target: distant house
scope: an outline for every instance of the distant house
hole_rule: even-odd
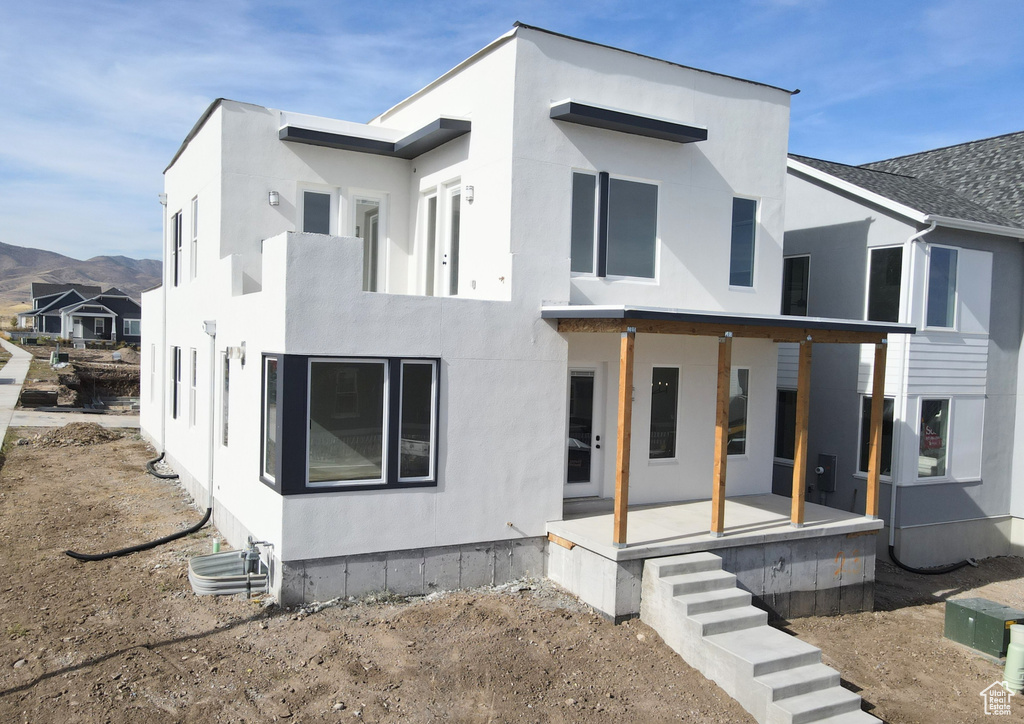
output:
[[[141,341],[141,305],[115,286],[101,293],[101,287],[86,285],[33,283],[30,290],[33,310],[18,314],[20,328],[34,330],[40,335],[87,341],[107,341],[137,344]]]
[[[1024,132],[855,167],[793,155],[789,156],[784,261],[783,313],[805,316],[824,316],[912,325],[920,331],[912,337],[896,338],[888,345],[883,408],[881,514],[890,527],[887,538],[901,561],[917,567],[1012,553],[1024,540],[1024,489],[1017,481],[1021,454],[1015,425],[1020,414],[1020,348],[1024,327],[1020,303],[1024,289],[1024,197],[1020,162]],[[815,359],[811,401],[810,466],[824,472],[811,478],[809,500],[849,511],[866,495],[869,441],[867,426],[873,396],[872,347],[830,349]],[[791,418],[796,397],[795,348],[781,348],[778,375],[778,420]],[[776,491],[785,489],[793,460],[793,439],[782,433],[776,443]]]

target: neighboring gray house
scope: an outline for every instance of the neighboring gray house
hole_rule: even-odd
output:
[[[996,138],[858,167],[790,155],[784,247],[783,313],[894,322],[916,326],[918,334],[890,341],[885,386],[881,513],[889,526],[888,541],[904,564],[927,566],[1008,553],[1024,542],[1024,486],[1016,482],[1022,463],[1016,451],[1024,287],[1023,133]],[[808,499],[848,511],[864,501],[867,457],[866,420],[870,408],[872,349],[837,346],[816,349],[812,378],[809,450],[810,470]],[[779,355],[775,490],[786,491],[792,458],[791,419],[796,387],[795,351],[784,346]]]
[[[31,289],[34,310],[18,314],[20,327],[35,329],[40,335],[87,341],[105,341],[137,344],[141,343],[141,305],[115,286],[102,293],[99,286],[49,284],[33,283]]]

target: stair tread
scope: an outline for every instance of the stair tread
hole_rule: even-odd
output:
[[[842,713],[830,716],[817,720],[816,724],[883,724],[882,720],[862,710]]]
[[[816,663],[764,674],[754,677],[761,683],[772,688],[778,688],[802,682],[835,677],[837,685],[839,678],[839,673],[834,669],[824,664]]]
[[[728,588],[726,589],[721,589],[680,594],[673,597],[682,603],[687,604],[730,598],[749,601],[752,598],[750,593],[737,588]]]
[[[861,697],[857,694],[839,686],[829,688],[803,694],[776,701],[774,703],[785,710],[794,714],[812,711],[821,707],[842,704],[852,705],[856,701],[857,710],[860,710]]]
[[[768,662],[792,656],[820,654],[819,649],[797,638],[788,635],[769,626],[765,625],[741,631],[722,633],[704,637],[704,640],[714,644],[754,664]]]
[[[705,612],[689,615],[690,618],[700,623],[706,623],[715,622],[751,616],[767,618],[767,613],[751,605],[747,605],[714,611]]]

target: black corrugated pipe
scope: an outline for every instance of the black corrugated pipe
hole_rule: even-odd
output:
[[[167,474],[161,473],[154,468],[155,464],[161,461],[164,457],[165,453],[161,451],[161,454],[156,458],[147,462],[146,467],[147,472],[148,472],[156,477],[163,479],[176,479],[180,476],[176,473]]]
[[[923,575],[938,575],[948,573],[970,565],[971,566],[977,567],[977,562],[974,558],[969,558],[957,563],[948,565],[943,567],[923,569],[911,567],[901,562],[896,556],[894,546],[890,545],[888,549],[889,556],[893,563],[902,569],[912,573]]]
[[[198,531],[210,520],[212,513],[212,508],[208,508],[202,520],[197,524],[187,529],[149,542],[101,554],[85,554],[67,550],[65,554],[77,560],[84,561],[98,561],[128,555],[132,553],[148,550],[168,542],[176,540]]]

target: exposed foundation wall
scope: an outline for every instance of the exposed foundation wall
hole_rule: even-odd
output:
[[[541,537],[419,549],[392,551],[384,553],[277,562],[282,572],[278,600],[283,606],[302,602],[325,601],[340,597],[359,596],[370,592],[385,591],[401,595],[415,595],[488,585],[497,585],[521,578],[543,576],[546,539]]]
[[[1024,525],[1020,519],[1009,516],[997,516],[988,518],[910,526],[897,529],[895,539],[896,554],[902,563],[912,567],[926,568],[944,565],[972,558],[979,560],[992,557],[1011,555],[1024,555]],[[879,533],[878,553],[880,558],[888,559],[889,531],[887,527]]]

